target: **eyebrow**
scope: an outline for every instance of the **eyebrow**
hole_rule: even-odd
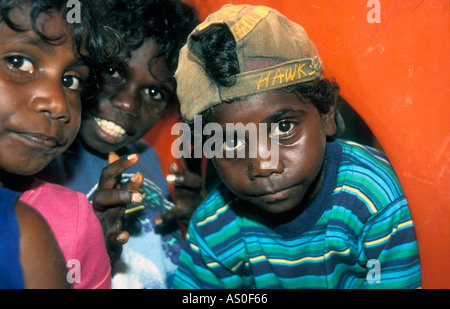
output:
[[[33,45],[47,53],[51,53],[54,51],[55,47],[51,43],[47,42],[44,40],[40,38],[28,37],[22,39],[15,42],[16,44]],[[74,61],[68,67],[85,66],[89,67],[89,65],[85,59],[83,58],[85,57],[78,56],[80,57],[75,57]]]
[[[46,52],[50,53],[54,51],[54,47],[52,45],[47,42],[46,42],[40,38],[32,38],[28,37],[24,39],[17,42],[15,43],[18,43],[26,45],[33,45],[45,51]]]
[[[289,113],[301,113],[302,111],[295,110],[291,107],[287,107],[282,109],[281,109],[270,115],[264,119],[264,122],[269,123],[274,123],[278,122],[278,120],[284,116]]]

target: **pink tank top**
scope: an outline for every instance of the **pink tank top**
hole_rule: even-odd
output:
[[[90,289],[111,288],[111,270],[110,261],[106,251],[102,228],[93,210],[92,206],[84,194],[72,190],[59,185],[41,182],[35,189],[24,192],[20,199],[39,211],[49,224],[58,242],[67,264],[68,270],[67,278],[70,283],[73,283],[73,287],[79,289]]]

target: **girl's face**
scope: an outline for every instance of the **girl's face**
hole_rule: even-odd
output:
[[[106,80],[97,96],[95,103],[84,112],[80,135],[84,143],[93,149],[104,154],[114,151],[118,151],[133,142],[143,137],[156,123],[174,91],[174,85],[171,79],[164,57],[153,57],[159,50],[158,44],[152,39],[147,39],[143,45],[131,54],[131,58],[127,65],[109,69],[105,75]]]
[[[43,40],[30,27],[29,9],[19,9],[15,8],[10,15],[12,21],[28,30],[21,32],[17,32],[9,28],[3,21],[0,25],[0,169],[9,173],[21,175],[31,175],[41,170],[54,158],[63,152],[72,142],[76,136],[80,125],[81,115],[80,87],[83,80],[87,78],[89,71],[88,67],[81,63],[75,51],[67,22],[60,14],[56,13],[52,15],[41,14],[37,21],[40,28],[45,34],[50,36],[65,34],[62,38],[50,44]]]
[[[256,158],[251,158],[247,155],[243,158],[215,158],[214,163],[222,180],[231,191],[242,200],[249,202],[270,213],[279,214],[292,210],[304,200],[308,192],[314,191],[315,181],[321,170],[324,160],[326,144],[326,136],[334,134],[335,129],[334,118],[334,109],[328,114],[321,116],[313,104],[300,102],[295,95],[281,91],[271,91],[228,104],[222,104],[215,107],[213,120],[221,125],[224,132],[228,123],[256,124],[259,132],[261,123],[267,123],[267,141],[261,141],[258,137]],[[278,136],[278,161],[270,163],[270,159],[266,155],[268,151],[266,145],[270,145],[270,138]],[[225,143],[223,147],[228,151],[249,146],[248,132],[245,132],[245,140],[237,140]],[[271,123],[277,124],[271,130]]]

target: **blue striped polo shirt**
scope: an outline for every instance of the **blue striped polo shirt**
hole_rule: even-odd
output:
[[[240,201],[223,186],[213,191],[196,211],[191,221],[174,282],[174,288],[259,288],[263,289],[284,288],[415,288],[421,287],[419,256],[414,228],[408,205],[395,173],[385,155],[372,148],[348,141],[338,140],[327,143],[325,177],[323,184],[315,200],[299,215],[288,222],[276,225],[266,224],[240,213],[239,208]]]

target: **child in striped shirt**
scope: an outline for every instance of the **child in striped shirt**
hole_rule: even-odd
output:
[[[417,288],[421,286],[419,257],[414,227],[405,197],[398,180],[385,155],[369,147],[336,138],[345,129],[336,104],[339,90],[337,82],[325,78],[321,60],[315,47],[301,26],[288,20],[277,11],[263,6],[227,5],[209,17],[193,31],[181,52],[176,76],[182,117],[194,127],[201,114],[202,127],[220,131],[202,144],[211,146],[212,160],[223,184],[212,191],[195,213],[190,223],[174,284],[176,288]]]

